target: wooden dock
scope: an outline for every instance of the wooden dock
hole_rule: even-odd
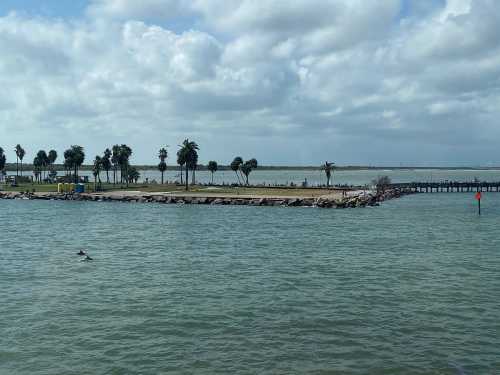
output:
[[[393,183],[387,186],[388,188],[403,189],[418,193],[440,193],[463,192],[500,192],[500,182],[450,182],[446,181],[444,182],[423,182],[401,183]]]

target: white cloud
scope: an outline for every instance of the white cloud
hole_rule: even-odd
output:
[[[450,17],[455,17],[469,13],[471,9],[471,4],[472,0],[447,0],[446,5],[442,11],[440,15],[441,21],[446,21]]]
[[[178,0],[92,0],[85,17],[77,20],[35,18],[13,14],[0,18],[0,84],[8,89],[0,93],[0,129],[5,135],[1,141],[15,144],[26,138],[35,147],[63,147],[72,143],[87,143],[90,153],[99,152],[106,145],[124,141],[136,146],[138,161],[149,162],[152,144],[174,144],[186,134],[210,145],[218,144],[216,134],[224,134],[223,140],[231,139],[231,147],[245,147],[245,139],[260,139],[264,161],[294,161],[295,150],[286,146],[301,141],[313,143],[316,138],[324,140],[324,153],[334,144],[344,162],[370,162],[357,159],[359,149],[369,147],[384,153],[392,143],[422,145],[432,139],[435,144],[452,142],[466,151],[475,141],[466,130],[468,125],[475,124],[494,135],[500,100],[500,11],[494,0],[448,1],[443,8],[429,1],[409,6],[416,11],[401,18],[401,1],[321,0],[266,1]],[[229,150],[220,144],[202,155],[202,159],[230,159]],[[322,150],[311,150],[306,163],[312,163]],[[496,146],[483,141],[485,153],[495,152]],[[278,152],[267,145],[280,138]],[[402,156],[418,159],[417,153]],[[356,146],[344,141],[357,139]]]

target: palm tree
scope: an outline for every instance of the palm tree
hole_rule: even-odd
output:
[[[35,179],[36,182],[41,182],[41,175],[42,165],[43,163],[39,156],[38,155],[34,158],[33,165],[33,172]]]
[[[218,169],[218,165],[216,161],[209,161],[207,167],[207,168],[211,173],[211,183],[213,186],[214,174]]]
[[[85,159],[84,148],[80,146],[76,145],[72,145],[71,147],[64,152],[65,164],[66,167],[73,169],[74,173],[74,179],[75,183],[78,183],[78,171]]]
[[[253,158],[246,162],[249,163],[252,169],[256,169],[258,166],[258,161],[254,158]]]
[[[102,164],[102,167],[106,172],[107,183],[109,184],[110,183],[109,174],[109,170],[110,170],[112,166],[111,161],[112,153],[110,149],[108,148],[106,148],[106,149],[104,152],[101,164]]]
[[[234,158],[230,165],[231,170],[235,172],[236,175],[238,180],[238,184],[242,184],[241,183],[238,173],[239,169],[241,164],[243,164],[243,159],[240,157],[238,156]]]
[[[6,163],[6,157],[3,148],[0,147],[0,174],[2,175],[2,179],[3,179],[4,171]]]
[[[121,144],[123,145],[119,146],[120,150],[118,156],[118,162],[120,166],[121,174],[121,180],[123,183],[123,178],[125,178],[127,187],[129,186],[128,171],[128,170],[130,166],[129,161],[130,157],[132,154],[132,149],[128,146],[125,144]]]
[[[74,158],[75,178],[75,182],[76,184],[79,180],[78,176],[78,172],[85,159],[85,155],[83,147],[76,145],[71,146],[74,154]]]
[[[71,171],[73,168],[73,162],[72,153],[70,149],[66,150],[65,149],[63,156],[64,156],[64,160],[63,164],[65,169],[66,175],[67,176],[71,176]]]
[[[246,179],[246,185],[249,185],[249,175],[252,171],[252,170],[257,168],[258,164],[257,160],[254,158],[251,159],[240,165],[241,172],[245,175]]]
[[[113,167],[113,183],[115,186],[116,182],[116,176],[119,163],[120,146],[115,144],[112,148],[112,155],[111,160]]]
[[[193,157],[191,161],[190,159],[189,166],[192,171],[192,184],[193,186],[196,182],[196,178],[195,175],[198,163],[198,154],[196,153],[192,155],[194,156]]]
[[[15,148],[16,158],[16,177],[19,176],[19,161],[21,161],[21,177],[22,175],[22,161],[25,155],[25,150],[19,145],[21,144],[17,144]]]
[[[321,166],[322,170],[324,170],[327,178],[327,188],[329,188],[333,170],[334,168],[334,163],[326,161],[324,165]]]
[[[100,171],[101,173],[102,165],[102,159],[100,156],[96,156],[94,160],[93,167],[92,171],[94,176],[94,191],[97,191],[97,180],[99,180],[99,187],[101,186]]]
[[[21,146],[18,154],[19,155],[17,155],[20,161],[20,171],[21,177],[23,174],[23,160],[26,153],[26,152]]]
[[[48,154],[47,162],[49,169],[49,177],[50,179],[54,179],[57,174],[57,173],[54,168],[54,164],[57,159],[58,155],[56,151],[54,150],[50,150]]]
[[[159,154],[158,156],[160,160],[158,167],[161,173],[161,184],[164,184],[164,172],[166,171],[167,167],[167,165],[165,161],[168,156],[168,152],[167,152],[166,148],[162,148],[159,150]]]
[[[190,139],[185,139],[180,147],[181,147],[178,153],[178,161],[181,164],[179,165],[186,164],[185,173],[185,186],[186,192],[189,188],[188,175],[188,171],[191,166],[195,170],[198,159],[198,155],[197,150],[199,150],[199,146],[194,142],[188,140]]]
[[[167,169],[167,165],[165,161],[160,161],[159,165],[158,163],[158,168],[161,173],[161,183],[163,186],[164,182],[164,173]]]
[[[57,159],[58,155],[56,151],[54,150],[50,150],[48,154],[48,161],[50,165],[53,165]]]
[[[185,159],[184,157],[182,148],[178,150],[177,155],[177,163],[180,167],[180,180],[181,186],[183,183],[183,166],[185,163]],[[181,145],[180,147],[182,147]]]
[[[47,154],[45,150],[40,150],[39,152],[38,150],[37,156],[39,164],[40,169],[41,167],[42,177],[42,183],[44,178],[45,180],[45,172],[49,163],[49,159]]]
[[[20,144],[17,144],[14,150],[16,154],[16,177],[20,176],[19,175],[19,153],[21,148]]]

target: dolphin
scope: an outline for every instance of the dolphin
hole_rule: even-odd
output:
[[[465,372],[464,368],[460,365],[453,362],[450,362],[449,365],[454,368],[457,372],[457,375],[468,375]]]

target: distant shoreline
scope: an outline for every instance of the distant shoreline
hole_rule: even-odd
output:
[[[500,171],[500,166],[496,167],[469,167],[459,166],[451,167],[439,166],[435,167],[427,166],[360,166],[351,166],[336,166],[334,171],[354,171],[371,170],[376,171],[387,170],[391,171],[406,170],[448,170],[453,171],[457,170],[474,171],[486,171],[490,170],[495,171]],[[271,171],[276,170],[303,171],[322,171],[321,167],[317,166],[259,166],[257,170]],[[157,165],[133,165],[138,171],[151,170],[157,170]],[[17,168],[15,163],[7,163],[5,169],[7,172],[15,172]],[[33,170],[33,164],[23,164],[23,171],[29,172]],[[167,170],[174,171],[180,171],[180,167],[177,165],[169,165]],[[86,171],[91,171],[93,167],[92,165],[83,165],[79,170]],[[218,167],[218,171],[226,171],[231,170],[230,166],[220,165]],[[65,171],[63,165],[59,164],[55,164],[54,167],[56,171]],[[207,170],[206,165],[199,165],[197,169],[199,171]]]

